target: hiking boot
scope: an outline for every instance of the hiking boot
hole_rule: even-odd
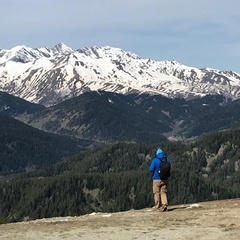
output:
[[[160,212],[164,212],[168,211],[167,206],[164,206],[159,209]]]
[[[161,209],[154,206],[153,209],[153,211],[159,211]]]

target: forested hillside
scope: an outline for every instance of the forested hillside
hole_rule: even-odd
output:
[[[235,110],[239,108],[240,100],[233,101],[225,98],[219,95],[211,96],[188,100],[176,98],[170,99],[160,95],[138,94],[132,94],[126,95],[101,91],[96,92],[86,92],[77,97],[69,99],[54,106],[46,108],[40,105],[30,103],[24,100],[5,93],[0,93],[0,115],[10,115],[32,126],[41,130],[61,135],[101,142],[115,143],[121,141],[132,141],[140,143],[154,143],[168,139],[166,138],[181,140],[196,138],[204,135],[223,130],[239,127],[240,112]]]
[[[97,148],[51,166],[43,170],[14,176],[8,176],[0,179],[0,214],[3,221],[15,221],[55,216],[78,215],[98,211],[114,212],[127,210],[132,208],[137,209],[153,206],[151,173],[148,172],[148,167],[158,145],[165,151],[172,162],[172,173],[169,183],[169,204],[177,204],[240,197],[239,185],[240,181],[239,159],[240,153],[240,130],[231,130],[233,131],[220,132],[206,137],[194,143],[186,144],[178,142],[161,142],[149,145],[133,143],[120,143]]]
[[[178,98],[170,99],[160,95],[136,94],[123,95],[109,92],[100,91],[98,92],[87,92],[77,97],[70,99],[31,115],[24,119],[26,123],[43,130],[63,135],[90,139],[96,141],[102,141],[111,143],[121,141],[132,141],[146,143],[152,143],[161,141],[167,138],[182,140],[194,138],[225,129],[230,129],[234,127],[239,127],[240,111],[235,110],[239,108],[240,100],[231,101],[219,95],[187,100]]]
[[[0,115],[0,175],[10,174],[16,172],[32,171],[52,164],[63,160],[64,158],[78,154],[82,151],[95,146],[95,142],[78,139],[71,139],[71,138],[48,133],[38,130],[10,117]]]
[[[18,116],[24,114],[32,114],[42,110],[45,109],[45,106],[39,104],[35,104],[27,101],[18,97],[12,95],[5,92],[0,91],[0,114],[3,115],[14,116]]]

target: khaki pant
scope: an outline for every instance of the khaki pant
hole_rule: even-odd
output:
[[[154,198],[155,208],[158,209],[161,207],[164,207],[168,205],[167,192],[167,180],[153,180],[153,190]]]

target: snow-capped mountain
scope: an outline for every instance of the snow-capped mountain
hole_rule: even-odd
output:
[[[209,94],[220,94],[233,99],[240,98],[240,74],[232,71],[222,71],[214,69],[198,69],[193,67],[185,66],[175,61],[156,61],[149,59],[143,59],[136,55],[118,48],[106,47],[94,47],[75,50],[61,43],[52,48],[37,48],[35,49],[24,46],[17,46],[9,50],[4,49],[0,49],[0,90],[22,98],[31,102],[43,104],[48,106],[81,94],[86,91],[101,90],[126,94],[134,92],[156,94],[160,94],[172,98],[177,97],[190,98],[202,96]]]

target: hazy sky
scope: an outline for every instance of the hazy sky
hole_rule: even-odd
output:
[[[224,70],[232,70],[240,73],[240,0],[0,0],[0,48],[9,49],[18,45],[25,45],[32,48],[45,47],[51,48],[61,42],[74,49],[95,46],[110,46],[133,52],[143,58],[150,58],[156,60],[175,60],[185,65],[201,68],[208,67]]]

